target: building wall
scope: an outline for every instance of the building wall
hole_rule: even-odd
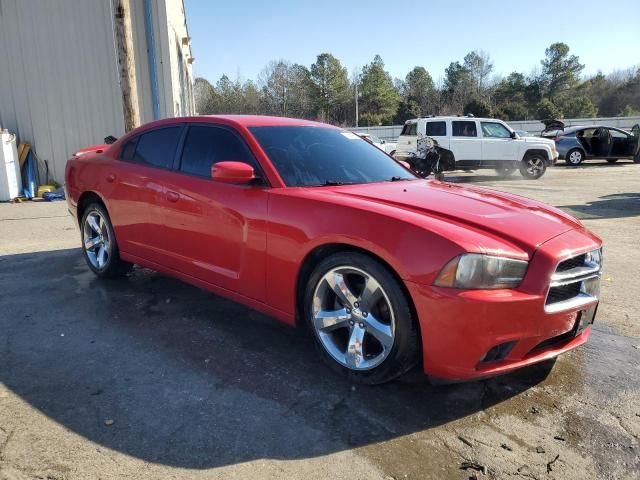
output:
[[[114,39],[111,1],[92,1],[60,0],[35,3],[23,0],[0,0],[0,126],[18,134],[19,141],[32,144],[40,158],[48,161],[51,176],[59,182],[63,180],[65,163],[73,151],[90,144],[101,143],[104,136],[109,134],[120,135],[124,129],[122,104]]]
[[[113,13],[117,0],[50,0],[37,2],[24,0],[0,0],[0,126],[18,134],[19,142],[32,144],[40,159],[48,161],[52,178],[62,184],[66,161],[74,151],[86,146],[99,143],[108,135],[120,136],[125,132]],[[149,0],[154,44],[159,111],[158,118],[193,114],[191,83],[190,46],[182,44],[182,38],[188,35],[182,0]],[[130,0],[132,20],[136,82],[141,124],[154,120],[144,4],[146,0]]]

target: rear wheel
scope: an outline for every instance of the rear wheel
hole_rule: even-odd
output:
[[[418,355],[418,331],[409,302],[400,284],[386,267],[367,255],[356,252],[347,252],[330,255],[315,268],[306,285],[304,307],[305,318],[323,358],[333,370],[358,383],[375,384],[384,383],[406,372],[416,363]]]
[[[527,179],[538,179],[543,176],[546,171],[547,166],[544,157],[538,153],[534,153],[529,155],[521,162],[520,167],[520,172],[523,177]]]
[[[573,149],[568,152],[565,159],[567,165],[576,166],[580,165],[584,160],[584,156],[583,152],[579,149]]]
[[[131,269],[132,265],[120,259],[119,252],[114,232],[108,214],[102,204],[94,203],[87,207],[83,215],[81,226],[81,237],[84,257],[90,269],[99,277],[111,277],[125,274]]]

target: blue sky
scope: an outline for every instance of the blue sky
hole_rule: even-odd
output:
[[[255,79],[267,62],[280,58],[309,66],[322,51],[334,54],[350,72],[370,62],[376,54],[380,54],[392,76],[402,78],[416,65],[424,66],[437,82],[451,61],[460,60],[471,50],[480,49],[489,53],[494,62],[496,73],[506,75],[515,70],[528,73],[539,66],[546,47],[556,41],[564,41],[586,66],[585,73],[592,74],[600,70],[606,73],[640,64],[640,5],[637,0],[618,0],[614,2],[559,0],[554,1],[530,0],[523,2],[496,0],[419,1],[343,0],[299,1],[287,0],[184,0],[195,62],[194,75],[216,81],[224,72],[232,78]]]

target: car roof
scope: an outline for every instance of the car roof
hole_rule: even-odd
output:
[[[616,127],[607,126],[603,125],[583,125],[581,126],[575,126],[567,127],[562,131],[564,134],[569,133],[571,133],[582,130],[589,129],[606,128],[616,130],[621,132],[628,133],[629,132],[624,132],[624,130]]]
[[[157,120],[143,125],[140,128],[145,130],[153,127],[173,124],[178,123],[214,123],[245,127],[268,126],[315,126],[331,128],[338,128],[331,125],[313,121],[283,117],[252,115],[206,115],[196,116],[174,117]]]
[[[504,123],[504,121],[496,118],[477,117],[461,116],[432,116],[428,117],[421,117],[407,120],[405,123],[414,123],[420,120],[458,120],[462,121],[466,120],[473,121],[471,120],[490,121],[499,121]]]

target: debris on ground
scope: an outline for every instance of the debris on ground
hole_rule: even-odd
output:
[[[566,439],[564,437],[557,435],[553,437],[556,440],[562,441],[566,441]]]
[[[116,422],[112,419],[108,419],[104,421],[104,424],[107,426],[111,426]]]
[[[472,469],[483,473],[483,475],[487,475],[488,471],[487,465],[483,465],[479,463],[471,461],[466,461],[461,463],[460,468],[460,469],[465,470]]]
[[[507,444],[506,443],[502,443],[501,445],[501,449],[502,448],[508,451],[513,451],[512,447],[511,447]]]
[[[537,414],[541,413],[541,409],[536,406],[532,406],[529,410],[530,413],[533,414]]]
[[[560,455],[558,453],[553,460],[547,463],[547,473],[548,473],[552,472],[553,468],[553,464],[559,459]]]
[[[461,442],[470,447],[473,448],[473,445],[471,441],[462,436],[458,436],[458,438]]]
[[[545,453],[545,449],[543,447],[539,446],[537,446],[535,450],[537,454],[538,453]]]

